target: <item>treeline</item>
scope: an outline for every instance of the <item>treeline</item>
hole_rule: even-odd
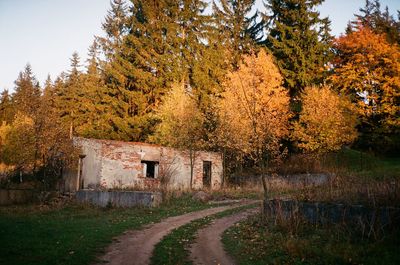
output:
[[[89,49],[88,60],[83,63],[75,52],[72,56],[70,69],[53,80],[49,78],[41,88],[28,65],[15,82],[15,92],[11,95],[5,90],[1,96],[0,113],[1,160],[6,163],[37,169],[50,157],[69,154],[61,140],[73,135],[92,138],[155,142],[177,147],[223,151],[235,158],[252,157],[258,162],[276,158],[288,149],[317,153],[323,150],[337,150],[341,145],[353,142],[358,135],[357,145],[361,148],[385,151],[399,150],[400,62],[400,20],[381,8],[379,1],[368,1],[348,26],[346,34],[334,40],[330,33],[330,20],[322,17],[316,9],[324,0],[265,0],[265,12],[253,12],[254,0],[221,0],[210,3],[202,0],[183,0],[131,1],[113,0],[103,24],[104,36],[96,38]],[[210,6],[212,13],[204,12]]]

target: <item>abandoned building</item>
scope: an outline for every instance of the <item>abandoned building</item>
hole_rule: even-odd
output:
[[[74,169],[65,170],[63,179],[64,183],[64,190],[69,191],[75,191],[81,189],[133,189],[154,190],[159,188],[163,185],[171,189],[178,189],[185,190],[190,188],[197,189],[209,188],[210,189],[217,189],[221,188],[223,169],[221,154],[213,152],[179,150],[152,144],[80,138],[74,138],[75,145],[80,148],[79,161]]]

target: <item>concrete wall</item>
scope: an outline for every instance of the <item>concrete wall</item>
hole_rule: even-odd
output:
[[[36,191],[32,190],[12,190],[0,189],[0,205],[22,204],[28,202],[32,202],[35,197],[35,195],[34,197]]]
[[[108,206],[119,207],[132,207],[136,206],[157,207],[161,203],[162,199],[161,193],[157,192],[149,192],[127,191],[106,191],[84,190],[79,190],[76,194],[76,198],[78,202],[88,203],[99,206],[104,207]]]
[[[328,183],[334,175],[330,174],[320,173],[313,174],[297,174],[282,176],[275,176],[267,178],[267,181],[271,188],[287,188],[294,189],[307,187],[314,186],[320,186]]]
[[[82,179],[83,183],[82,183],[84,187],[93,187],[97,185],[101,175],[102,153],[102,144],[98,142],[94,141],[88,141],[84,144],[80,145],[80,141],[77,141],[76,144],[81,146],[82,152],[85,156],[82,160],[82,176],[84,176]],[[77,169],[76,169],[74,174],[78,174]]]
[[[264,214],[267,216],[278,216],[284,218],[299,216],[314,224],[320,223],[324,224],[329,223],[347,223],[359,225],[362,224],[386,226],[386,225],[399,224],[400,222],[400,208],[388,207],[369,208],[362,205],[354,205],[334,204],[311,202],[300,202],[292,200],[266,200],[264,203]]]
[[[60,190],[64,192],[74,192],[76,191],[77,179],[78,171],[77,173],[77,168],[65,168],[63,171],[63,176],[60,187],[62,188]]]
[[[96,189],[143,189],[154,190],[159,188],[163,179],[168,179],[168,187],[174,189],[189,189],[190,185],[191,165],[189,151],[182,151],[157,145],[142,143],[133,143],[117,141],[75,138],[75,144],[81,147],[82,153],[86,157],[82,159],[82,174],[83,188]],[[194,152],[193,184],[193,188],[198,189],[203,188],[203,161],[211,161],[212,167],[211,188],[216,189],[220,188],[222,181],[222,158],[220,154],[211,152]],[[152,161],[157,161],[159,164],[158,176],[155,178],[149,178],[143,175],[143,166],[141,160]],[[71,175],[67,178],[73,178]]]

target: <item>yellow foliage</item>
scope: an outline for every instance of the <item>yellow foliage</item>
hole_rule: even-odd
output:
[[[357,136],[357,132],[355,128],[356,124],[356,116],[354,113],[354,108],[348,98],[338,95],[328,87],[326,86],[320,88],[316,87],[307,87],[302,94],[302,109],[300,113],[300,117],[298,121],[294,123],[294,130],[292,136],[298,143],[298,147],[306,152],[319,153],[338,150],[342,146],[355,140]]]
[[[198,108],[195,100],[184,88],[181,84],[175,84],[169,93],[164,97],[163,102],[156,113],[157,118],[161,120],[160,124],[157,126],[155,135],[151,140],[158,143],[169,146],[180,148],[199,148],[202,136],[202,127],[204,119],[202,114]]]
[[[274,64],[272,56],[262,50],[256,55],[245,56],[237,71],[228,73],[226,82],[224,84],[225,91],[218,105],[218,109],[220,121],[216,133],[219,143],[229,149],[238,151],[251,156],[255,161],[260,160],[263,153],[267,152],[273,156],[279,149],[279,140],[288,135],[288,121],[290,117],[289,104],[289,97],[287,92],[282,86],[282,78],[276,65]]]
[[[13,122],[10,126],[3,127],[2,133],[2,147],[1,158],[5,163],[10,164],[14,164],[23,165],[26,170],[31,167],[34,160],[34,153],[35,148],[34,144],[35,140],[34,131],[34,123],[33,119],[26,115],[18,111]]]
[[[8,134],[10,132],[11,126],[5,122],[4,121],[0,127],[0,149],[1,147],[5,142]]]
[[[44,166],[54,167],[61,166],[61,158],[63,165],[67,164],[73,159],[75,159],[76,151],[72,145],[72,141],[68,138],[68,129],[62,126],[56,114],[53,109],[49,108],[43,104],[37,110],[33,118],[19,111],[15,116],[14,121],[9,125],[4,125],[0,127],[1,148],[1,162],[14,167],[26,173],[37,173],[35,171]],[[60,163],[60,165],[55,166],[56,163]],[[55,175],[58,172],[51,172]]]

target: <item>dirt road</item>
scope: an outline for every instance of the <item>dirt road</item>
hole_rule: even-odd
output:
[[[146,265],[150,263],[150,259],[155,246],[165,235],[169,234],[172,230],[192,221],[230,209],[249,204],[254,203],[254,201],[244,201],[233,205],[219,207],[207,209],[178,216],[168,218],[158,223],[144,227],[142,230],[129,231],[118,237],[116,239],[106,250],[104,256],[100,257],[100,262],[97,264],[123,265]]]
[[[198,237],[197,235],[196,243],[191,246],[191,259],[195,265],[210,265],[214,264],[225,265],[230,265],[235,264],[233,259],[226,254],[223,247],[221,240],[222,233],[228,228],[234,224],[246,218],[250,215],[257,213],[258,209],[251,209],[246,211],[240,212],[236,214],[224,217],[216,220],[210,225],[198,231]]]

